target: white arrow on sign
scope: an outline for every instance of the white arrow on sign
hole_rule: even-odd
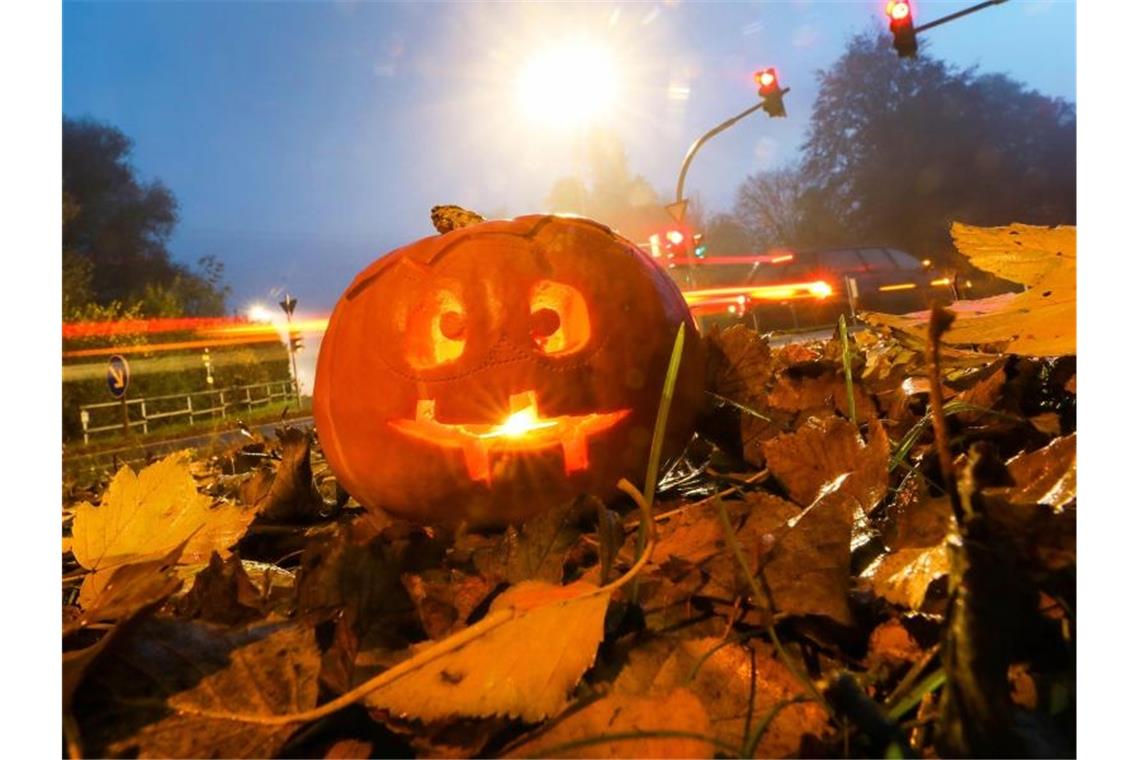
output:
[[[112,382],[113,386],[116,390],[124,388],[124,374],[121,368],[111,363],[108,368],[112,378]]]

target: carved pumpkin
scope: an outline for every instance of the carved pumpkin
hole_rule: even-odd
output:
[[[336,306],[323,339],[316,373],[314,412],[321,445],[338,480],[361,503],[417,522],[495,524],[520,521],[582,492],[611,497],[620,478],[642,482],[664,377],[679,324],[688,331],[666,438],[665,456],[678,452],[691,434],[704,388],[704,361],[694,322],[676,285],[637,247],[600,224],[581,218],[536,215],[479,223],[419,241],[378,259],[357,276]]]

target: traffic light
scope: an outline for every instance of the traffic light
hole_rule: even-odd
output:
[[[705,257],[707,250],[707,244],[704,243],[703,238],[703,234],[699,233],[694,233],[692,236],[693,254],[696,258],[701,259]]]
[[[786,117],[786,111],[783,104],[783,96],[790,90],[780,88],[775,68],[768,68],[755,73],[754,78],[758,87],[758,94],[763,100],[763,110],[768,113],[770,117]]]
[[[900,58],[906,58],[915,57],[917,52],[917,43],[913,20],[913,9],[909,0],[888,0],[886,10],[889,20],[889,26],[894,39],[893,46]]]
[[[289,335],[289,351],[293,353],[302,349],[302,338],[300,332],[295,330],[290,330]]]
[[[667,230],[664,234],[664,249],[667,258],[674,259],[684,259],[688,258],[691,250],[691,237],[683,228],[675,227]]]

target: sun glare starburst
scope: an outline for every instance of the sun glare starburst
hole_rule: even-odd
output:
[[[569,40],[535,53],[520,69],[517,82],[517,96],[521,111],[530,119],[552,128],[576,128],[594,123],[614,105],[617,99],[620,70],[611,52],[601,44],[587,40]]]

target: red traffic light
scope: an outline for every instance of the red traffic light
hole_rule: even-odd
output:
[[[913,17],[913,10],[909,0],[889,0],[886,9],[890,30],[893,36],[893,46],[900,57],[914,57],[917,52],[917,43]]]
[[[778,90],[779,86],[775,68],[769,68],[756,72],[754,78],[759,88],[759,94],[763,96]]]
[[[887,13],[893,23],[903,21],[911,17],[911,10],[909,0],[889,0],[887,7]]]

